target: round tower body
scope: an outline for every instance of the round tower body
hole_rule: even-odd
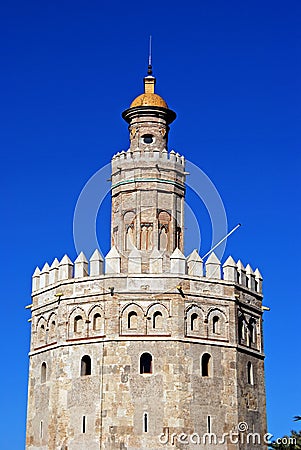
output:
[[[185,158],[166,148],[169,125],[175,117],[163,99],[154,93],[154,77],[146,77],[145,90],[122,115],[129,124],[130,148],[112,158],[112,247],[104,261],[97,249],[88,262],[82,252],[73,264],[67,256],[35,271],[33,278],[31,337],[26,450],[116,450],[125,449],[132,450],[168,448],[207,449],[214,447],[222,450],[266,448],[263,438],[266,431],[263,342],[262,337],[262,279],[259,271],[235,262],[230,256],[223,265],[212,252],[205,264],[196,251],[185,258],[183,239],[184,222]]]

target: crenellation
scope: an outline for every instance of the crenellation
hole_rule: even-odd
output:
[[[240,259],[237,263],[238,282],[241,285],[247,287],[246,271],[244,266],[241,261]]]
[[[71,279],[73,276],[73,264],[69,257],[65,254],[59,264],[59,280]]]
[[[208,258],[205,263],[205,265],[206,277],[210,279],[210,278],[215,279],[221,279],[221,263],[214,252],[211,252]]]
[[[177,248],[176,248],[170,257],[170,273],[175,274],[185,274],[186,272],[186,259],[182,252]]]
[[[255,280],[257,284],[256,287],[257,292],[262,293],[262,283],[263,279],[261,274],[258,268],[257,267],[254,273],[255,275]]]
[[[176,162],[176,152],[173,150],[171,150],[169,154],[169,160],[172,162]]]
[[[32,291],[34,292],[38,290],[39,290],[40,286],[40,274],[41,272],[38,266],[37,266],[32,276]]]
[[[249,263],[246,267],[246,284],[247,286],[250,290],[255,291],[256,284],[255,275]]]
[[[163,256],[162,252],[161,252],[155,248],[154,249],[151,253],[149,259],[149,273],[152,274],[159,274],[163,272]]]
[[[188,275],[199,276],[203,276],[203,261],[198,252],[195,248],[192,253],[187,257],[187,271]]]
[[[120,273],[121,271],[121,257],[116,247],[114,246],[113,246],[106,256],[105,259],[105,272],[106,274],[115,273]]]
[[[130,252],[128,258],[128,272],[129,274],[140,273],[142,272],[142,253],[137,248],[133,248]]]
[[[46,262],[43,267],[41,271],[40,278],[40,288],[44,288],[44,287],[48,286],[49,282],[49,270],[50,268],[48,263]]]
[[[80,252],[74,263],[74,278],[79,278],[88,276],[88,261],[86,257],[83,252]]]
[[[98,276],[103,274],[103,265],[104,261],[102,256],[99,250],[97,248],[92,255],[90,259],[90,270],[89,275],[92,276]]]
[[[164,148],[161,153],[161,157],[163,160],[167,160],[168,158],[168,152],[166,148]]]
[[[223,279],[225,280],[232,281],[236,283],[238,282],[237,270],[237,266],[232,256],[229,256],[223,265]]]
[[[49,285],[55,284],[58,280],[59,276],[59,262],[57,258],[55,258],[52,263],[49,270]]]

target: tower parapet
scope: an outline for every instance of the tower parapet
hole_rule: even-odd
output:
[[[248,290],[262,295],[262,276],[258,268],[254,271],[249,264],[245,268],[240,260],[236,263],[230,255],[223,265],[213,251],[203,266],[203,262],[196,249],[186,257],[178,248],[173,252],[169,258],[168,270],[164,272],[162,262],[162,253],[155,248],[150,254],[146,265],[142,269],[142,252],[133,248],[129,254],[128,259],[129,275],[135,274],[139,274],[147,276],[154,274],[187,275],[193,277],[193,279],[202,279],[224,281],[231,284],[243,287]],[[33,295],[53,285],[58,286],[65,280],[71,280],[100,277],[102,278],[109,277],[114,274],[121,274],[121,256],[115,246],[114,246],[105,257],[105,268],[104,270],[103,259],[99,251],[95,250],[89,261],[89,266],[85,255],[82,251],[73,263],[66,254],[59,264],[56,257],[53,264],[61,268],[61,277],[48,277],[49,269],[49,264],[45,263],[42,270],[37,267],[34,272],[32,278],[32,291]],[[246,273],[245,277],[238,277],[239,273]]]

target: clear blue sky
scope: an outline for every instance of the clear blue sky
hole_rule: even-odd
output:
[[[29,337],[29,311],[23,307],[30,303],[31,275],[35,267],[66,253],[75,258],[72,230],[73,213],[78,196],[85,183],[95,171],[110,161],[112,154],[128,146],[127,127],[120,114],[142,90],[142,79],[146,68],[148,35],[153,34],[154,71],[157,78],[157,90],[178,114],[170,135],[170,145],[204,170],[219,190],[226,208],[230,228],[240,222],[244,225],[229,239],[226,254],[260,268],[264,276],[264,303],[272,309],[265,316],[264,326],[268,423],[270,432],[279,437],[293,427],[292,417],[301,413],[300,390],[300,275],[300,45],[301,5],[300,1],[280,0],[227,1],[221,0],[148,2],[54,1],[9,1],[0,5],[0,77],[1,89],[0,112],[1,184],[1,226],[2,344],[0,449],[20,450],[24,447]],[[103,228],[103,249],[108,250],[109,223],[109,201],[98,226]],[[203,251],[208,251],[205,235]]]

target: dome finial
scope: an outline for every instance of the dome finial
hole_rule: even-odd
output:
[[[152,75],[152,37],[150,34],[149,41],[149,50],[148,67],[148,72],[147,70],[148,75]]]

